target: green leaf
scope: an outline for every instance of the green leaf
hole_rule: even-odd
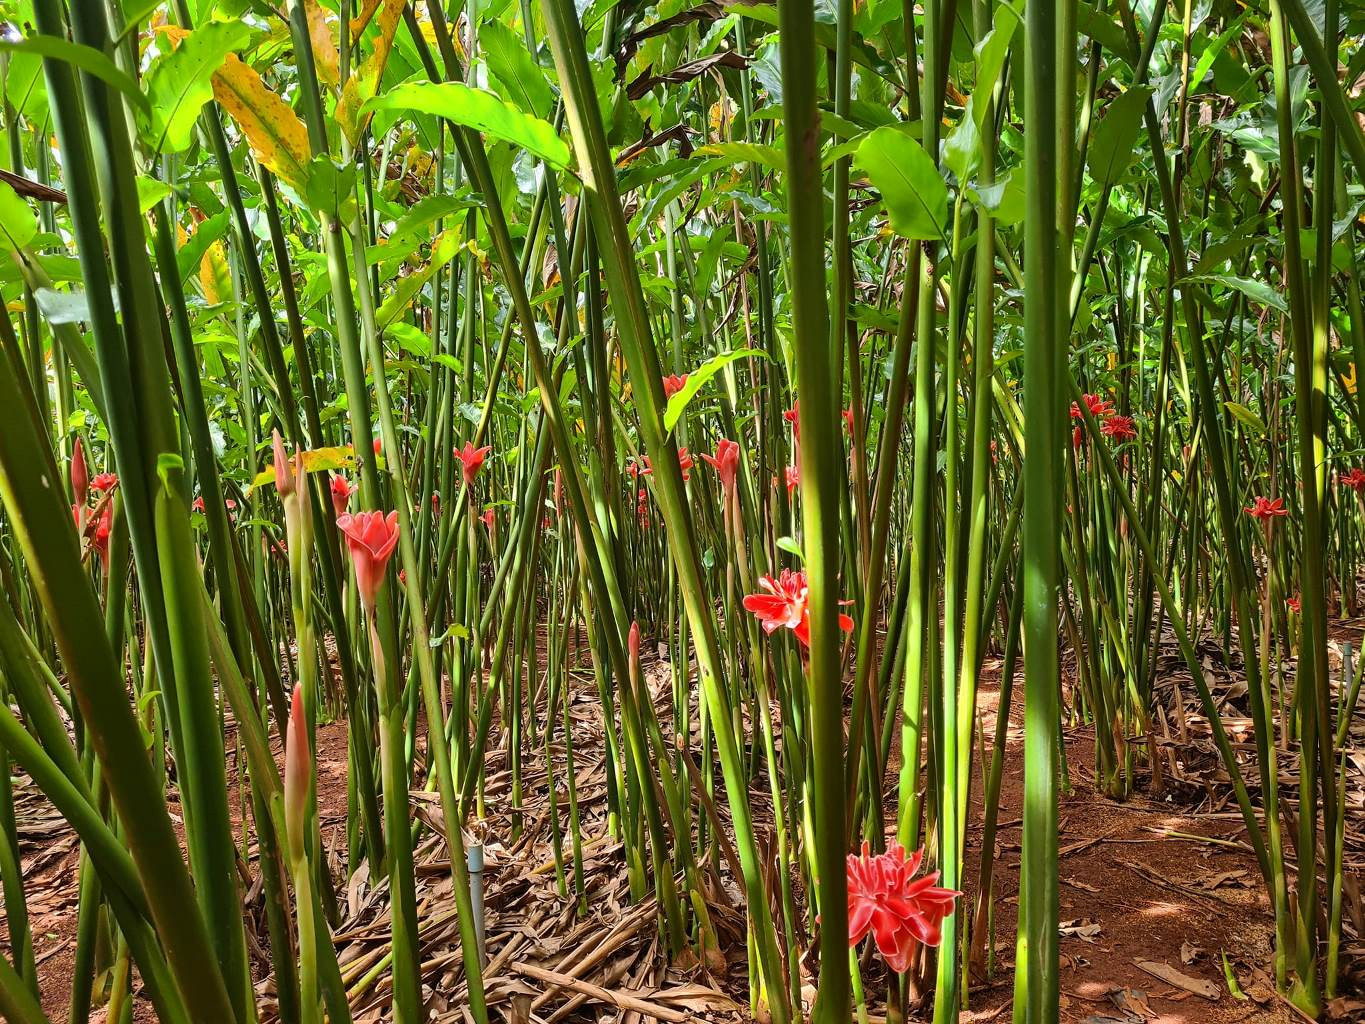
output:
[[[1258,434],[1263,435],[1267,433],[1266,423],[1250,408],[1242,404],[1231,401],[1225,401],[1225,406],[1234,417],[1244,424],[1256,430]]]
[[[973,95],[982,97],[982,101],[974,105],[973,115],[976,120],[978,132],[984,130],[983,119],[991,106],[984,100],[995,91],[1005,59],[1008,54],[1012,37],[1021,19],[1018,11],[1007,2],[996,8],[994,26],[974,47],[977,64],[975,85]]]
[[[800,561],[804,562],[804,554],[802,549],[795,539],[789,536],[784,536],[776,539],[775,546],[779,549],[795,555]]]
[[[955,175],[959,183],[966,183],[979,167],[981,154],[981,140],[974,111],[974,97],[969,97],[962,117],[947,135],[944,146],[944,163]]]
[[[0,182],[0,228],[10,249],[17,250],[27,246],[38,234],[38,226],[32,209],[26,201],[20,197],[8,183]]]
[[[785,157],[778,147],[744,142],[721,142],[700,147],[697,151],[699,155],[723,157],[736,163],[756,163],[778,170],[785,169]]]
[[[1109,103],[1105,116],[1095,128],[1088,156],[1088,164],[1092,177],[1103,186],[1111,184],[1124,172],[1134,156],[1138,132],[1152,91],[1149,87],[1141,86],[1128,90]]]
[[[943,237],[943,227],[948,215],[948,191],[935,163],[917,142],[895,127],[884,127],[869,134],[858,149],[857,162],[866,172],[873,185],[881,192],[889,213],[892,228],[899,234],[912,239],[938,239]]]
[[[666,432],[671,432],[685,411],[692,398],[723,368],[738,359],[748,357],[757,357],[767,359],[767,354],[760,350],[745,348],[723,353],[713,357],[705,362],[695,370],[688,373],[686,382],[682,389],[669,398],[664,417],[664,427]]]
[[[148,111],[148,102],[133,78],[116,66],[108,56],[94,48],[49,35],[36,35],[16,41],[0,40],[0,51],[30,53],[67,62],[104,82],[125,95],[143,114]]]
[[[500,99],[495,94],[456,82],[408,82],[366,102],[362,111],[391,110],[435,115],[523,148],[540,157],[553,167],[561,169],[568,165],[570,158],[569,148],[547,121],[526,114]]]
[[[172,51],[154,64],[147,76],[147,96],[150,107],[148,140],[154,151],[171,153],[183,151],[190,145],[194,125],[204,104],[213,97],[212,75],[223,66],[228,54],[243,47],[251,37],[252,30],[242,21],[209,22],[193,31]]]
[[[542,118],[551,116],[555,102],[555,96],[543,71],[516,33],[498,21],[490,21],[479,29],[478,40],[491,72],[504,87],[506,97],[527,113]]]
[[[1240,291],[1250,300],[1270,307],[1281,313],[1287,314],[1289,310],[1285,297],[1263,282],[1238,276],[1228,273],[1213,273],[1209,274],[1191,275],[1183,281],[1219,283]]]
[[[166,183],[144,175],[138,175],[136,183],[138,194],[139,211],[144,214],[150,210],[165,197],[171,194],[172,190]]]

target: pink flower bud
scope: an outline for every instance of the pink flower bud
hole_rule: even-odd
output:
[[[81,439],[77,437],[74,445],[70,468],[70,473],[73,495],[77,503],[82,505],[87,501],[89,488],[89,473]]]
[[[273,433],[273,457],[276,488],[281,497],[286,497],[295,493],[296,483],[291,463],[285,451],[285,447],[280,432],[276,429]]]
[[[288,727],[284,775],[284,809],[290,854],[293,859],[302,858],[304,850],[304,834],[308,792],[313,769],[303,705],[301,684],[296,684],[293,691]]]

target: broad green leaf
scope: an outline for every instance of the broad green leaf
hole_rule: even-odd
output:
[[[1236,289],[1252,301],[1272,308],[1281,313],[1287,314],[1289,310],[1287,302],[1284,296],[1264,282],[1241,277],[1228,273],[1214,273],[1188,276],[1183,281],[1218,283]]]
[[[445,231],[433,242],[431,257],[428,263],[420,270],[400,278],[394,291],[382,304],[376,314],[380,328],[387,327],[403,313],[434,273],[451,260],[460,251],[463,232],[459,225]]]
[[[18,250],[28,245],[38,234],[38,226],[32,209],[26,201],[18,195],[8,183],[0,181],[0,232],[3,232],[5,242],[11,250]]]
[[[892,228],[899,234],[912,239],[940,239],[948,214],[948,191],[935,163],[919,144],[897,128],[885,127],[870,133],[858,149],[857,162],[866,172],[873,185],[881,192],[889,213]]]
[[[1224,53],[1228,45],[1241,31],[1249,12],[1244,10],[1222,33],[1208,44],[1202,52],[1188,80],[1191,90],[1197,89],[1213,66],[1220,54]]]
[[[489,69],[503,86],[505,97],[528,114],[544,118],[551,117],[555,102],[555,96],[543,71],[516,33],[498,21],[490,21],[479,29],[478,40]]]
[[[664,427],[666,432],[671,432],[685,411],[692,398],[723,368],[738,359],[748,357],[769,358],[762,350],[745,348],[722,353],[709,359],[696,369],[687,374],[687,380],[683,388],[669,398],[664,416]]]
[[[148,102],[134,79],[120,68],[105,54],[91,47],[48,35],[37,35],[18,40],[0,40],[0,51],[27,53],[64,61],[101,80],[127,97],[137,109],[145,113],[148,109]]]
[[[985,101],[996,89],[1005,58],[1008,54],[1012,37],[1020,21],[1020,13],[1012,6],[1005,2],[996,9],[993,28],[974,47],[977,64],[975,85],[973,95],[981,97],[981,101],[974,105],[974,115],[979,133],[984,127],[982,121],[990,107]]]
[[[491,93],[456,82],[408,82],[366,101],[361,113],[379,110],[395,110],[436,115],[500,140],[522,147],[557,168],[567,167],[570,157],[568,145],[559,137],[550,123],[522,112]]]
[[[251,37],[251,29],[241,21],[222,21],[205,24],[182,38],[172,51],[154,63],[146,78],[147,96],[150,108],[147,139],[154,152],[180,153],[190,145],[194,125],[202,108],[213,96],[213,76],[223,65],[229,53],[242,48]]]
[[[304,468],[307,473],[329,472],[354,468],[356,460],[354,449],[349,445],[303,451]],[[259,473],[251,482],[248,493],[265,484],[273,484],[276,478],[273,463]]]
[[[1259,415],[1245,405],[1231,401],[1225,401],[1224,405],[1233,416],[1244,424],[1256,430],[1258,434],[1263,435],[1267,433],[1266,425]]]
[[[172,193],[170,186],[163,182],[140,174],[137,178],[138,204],[140,212],[145,214],[164,198]]]
[[[966,183],[979,168],[981,153],[981,140],[974,111],[974,97],[969,97],[963,115],[946,136],[944,147],[944,162],[956,177],[959,183]]]
[[[785,158],[782,152],[774,146],[743,142],[721,142],[700,147],[696,152],[702,156],[723,157],[736,163],[756,163],[778,170],[785,170]]]
[[[1142,86],[1130,89],[1111,101],[1103,118],[1094,130],[1087,161],[1092,177],[1103,186],[1113,184],[1127,168],[1134,156],[1137,137],[1151,92],[1150,87]]]

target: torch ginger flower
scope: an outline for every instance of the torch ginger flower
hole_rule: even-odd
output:
[[[1100,420],[1110,416],[1114,413],[1112,402],[1097,394],[1084,394],[1083,396],[1086,407],[1093,417]],[[1084,417],[1077,403],[1073,401],[1070,410],[1071,418],[1080,420]]]
[[[1269,499],[1262,496],[1256,496],[1252,506],[1248,506],[1243,510],[1253,517],[1264,522],[1268,522],[1274,518],[1288,516],[1289,511],[1284,505],[1284,498]]]
[[[805,572],[783,569],[777,579],[765,575],[759,579],[759,586],[768,593],[749,594],[743,598],[743,607],[758,617],[765,633],[770,634],[783,627],[792,629],[798,641],[805,647],[810,647],[810,625],[808,595],[808,580]],[[839,627],[845,631],[853,630],[853,619],[841,613],[838,618]]]
[[[118,478],[116,474],[107,472],[96,475],[90,482],[90,488],[102,494],[111,490],[118,485]]]
[[[1107,419],[1100,426],[1101,433],[1118,443],[1136,438],[1137,431],[1132,417],[1114,414]]]
[[[73,495],[78,505],[82,505],[87,501],[90,483],[88,468],[81,439],[77,437],[75,441],[70,467],[70,477]]]
[[[938,946],[942,940],[941,925],[961,892],[936,886],[939,872],[929,873],[917,879],[913,877],[923,861],[923,849],[909,855],[894,841],[887,853],[871,856],[869,843],[863,842],[861,856],[849,855],[846,862],[850,947],[870,934],[891,969],[899,974],[908,970],[917,945]]]
[[[373,609],[378,592],[384,581],[385,570],[398,541],[397,512],[390,512],[387,517],[380,511],[344,514],[337,519],[337,525],[344,535],[351,554],[361,599],[367,609]]]
[[[455,451],[455,456],[461,460],[464,480],[467,486],[472,487],[483,466],[486,456],[491,450],[491,446],[485,446],[477,448],[470,442],[466,442],[463,448]]]
[[[785,480],[789,498],[799,486],[801,481],[799,464],[789,465],[785,467]]]
[[[293,690],[287,732],[283,786],[284,808],[287,836],[291,856],[297,861],[304,857],[304,834],[309,786],[313,770],[304,710],[301,684],[296,684]]]
[[[663,377],[662,382],[663,388],[666,398],[671,398],[685,387],[688,379],[688,374],[681,375],[670,375]]]
[[[723,438],[718,441],[715,455],[702,454],[702,459],[712,466],[717,472],[724,492],[727,496],[733,492],[739,466],[740,449],[736,442]]]
[[[479,518],[490,532],[493,530],[495,522],[495,510],[491,507],[487,507]]]
[[[1359,493],[1365,489],[1365,471],[1358,467],[1356,467],[1344,474],[1338,474],[1338,482],[1347,486]]]

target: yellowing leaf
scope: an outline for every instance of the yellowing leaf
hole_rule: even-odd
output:
[[[246,137],[256,158],[284,182],[296,189],[302,189],[306,167],[311,158],[307,129],[292,108],[267,87],[255,70],[231,54],[223,68],[213,76],[214,97],[236,122]]]
[[[1348,364],[1348,371],[1342,378],[1344,386],[1350,395],[1354,396],[1357,391],[1357,381],[1356,368],[1354,362]]]
[[[352,469],[357,464],[354,449],[350,445],[303,451],[303,459],[306,472],[311,473]],[[254,491],[257,487],[274,483],[275,473],[272,463],[252,480],[249,491]]]
[[[404,5],[404,0],[383,0],[377,21],[377,33],[372,51],[352,74],[344,86],[336,112],[337,119],[350,141],[356,143],[368,124],[371,114],[360,114],[361,105],[377,94],[379,82],[391,51],[393,39]]]
[[[206,250],[201,260],[199,278],[205,300],[212,306],[229,299],[232,291],[230,270],[224,245],[220,239],[214,241]]]
[[[339,84],[339,56],[336,35],[333,22],[329,20],[329,13],[315,0],[303,0],[318,77],[325,84],[334,87]]]

